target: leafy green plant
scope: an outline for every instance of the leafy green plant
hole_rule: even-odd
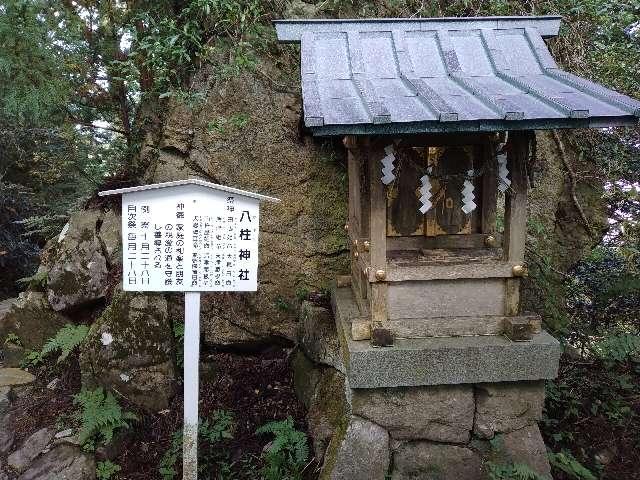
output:
[[[297,298],[299,302],[301,302],[305,300],[309,297],[310,291],[308,288],[304,287],[298,287],[296,291],[296,298]]]
[[[21,278],[17,280],[17,283],[27,287],[40,290],[45,290],[48,279],[48,273],[45,269],[41,271],[38,271],[34,274],[30,276]]]
[[[176,345],[176,362],[181,371],[184,364],[184,334],[185,326],[183,321],[174,321],[173,326],[173,333]]]
[[[105,392],[101,386],[93,390],[84,389],[74,396],[73,403],[81,408],[72,416],[79,426],[78,440],[85,450],[90,451],[95,449],[96,443],[107,445],[112,441],[115,431],[121,429],[130,427],[129,421],[139,419],[134,413],[123,410],[111,392]]]
[[[597,480],[596,476],[579,462],[568,451],[564,451],[556,453],[549,453],[548,456],[549,461],[552,466],[562,471],[571,477],[577,480]]]
[[[27,350],[20,364],[22,368],[35,367],[43,363],[44,359],[40,352],[32,350]]]
[[[622,362],[628,360],[632,355],[640,353],[640,336],[631,334],[621,334],[617,335],[608,335],[594,344],[591,349],[598,357],[606,361]]]
[[[277,309],[282,312],[287,312],[291,310],[291,306],[289,302],[285,299],[281,297],[277,297],[274,303]]]
[[[270,434],[274,436],[273,441],[267,446],[263,455],[264,465],[260,471],[266,480],[297,480],[302,479],[302,474],[308,458],[309,450],[305,433],[295,429],[293,419],[289,416],[286,420],[270,422],[257,429],[256,434]]]
[[[212,447],[225,440],[233,439],[234,423],[232,413],[224,410],[215,410],[208,419],[200,420],[198,431],[200,440],[204,440],[208,447]],[[182,457],[182,447],[183,439],[182,430],[178,430],[172,434],[170,445],[162,457],[158,466],[158,471],[163,480],[173,480],[177,475],[176,464]],[[202,455],[202,451],[199,453],[204,457],[206,461],[200,463],[199,468],[200,473],[206,473],[205,470],[209,464],[216,464],[221,472],[229,469],[229,465],[224,460],[226,455],[224,451],[215,450],[213,455]]]
[[[3,343],[4,345],[8,345],[10,344],[15,345],[21,347],[22,345],[20,338],[14,333],[8,333],[5,338],[4,342]]]
[[[60,351],[60,354],[57,360],[57,363],[64,361],[69,355],[73,351],[83,342],[89,330],[88,325],[79,325],[65,324],[56,334],[56,335],[48,340],[43,347],[40,353],[43,358],[52,353]]]
[[[486,465],[488,469],[489,479],[492,480],[545,480],[547,479],[531,469],[528,465],[519,463],[498,464],[487,461]]]
[[[246,127],[249,121],[250,117],[247,113],[237,113],[228,118],[220,116],[208,122],[206,126],[207,131],[215,133],[216,135],[223,136],[230,130],[241,130]]]
[[[178,461],[182,456],[182,429],[173,433],[171,438],[171,442],[168,448],[163,455],[158,466],[158,471],[163,480],[172,480],[176,477],[177,473],[175,466]]]
[[[110,480],[116,478],[115,476],[121,469],[120,465],[114,463],[109,460],[97,462],[96,469],[96,476],[98,480]]]
[[[222,410],[217,410],[207,419],[200,422],[198,431],[200,439],[204,440],[211,445],[215,444],[224,440],[233,439],[234,423],[233,416],[230,412]]]
[[[238,129],[242,129],[247,126],[247,125],[249,121],[250,117],[248,114],[244,113],[238,113],[231,116],[230,121],[230,122],[234,127]]]

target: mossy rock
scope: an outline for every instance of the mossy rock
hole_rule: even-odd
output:
[[[175,355],[173,334],[167,310],[167,302],[163,295],[155,294],[151,295],[120,292],[115,295],[113,301],[91,328],[82,349],[80,360],[83,385],[90,387],[100,385],[106,388],[116,390],[132,402],[142,407],[155,411],[167,408],[175,390]]]
[[[5,352],[5,366],[16,366],[21,362],[22,352],[28,350],[40,350],[46,341],[57,333],[69,320],[62,315],[52,310],[41,292],[29,292],[21,294],[21,297],[12,302],[12,306],[0,313],[0,348]],[[6,340],[10,343],[13,345],[5,345]]]
[[[206,97],[201,109],[189,111],[182,106],[171,103],[163,124],[158,156],[145,176],[145,181],[154,182],[184,177],[196,173],[216,182],[270,194],[282,199],[279,204],[263,204],[261,212],[260,254],[260,284],[256,293],[211,295],[202,305],[202,330],[205,343],[212,346],[239,346],[272,342],[279,337],[295,342],[295,328],[298,318],[296,294],[303,289],[312,291],[327,288],[336,275],[349,272],[347,240],[344,225],[347,214],[347,183],[343,149],[334,149],[330,144],[300,139],[298,132],[300,96],[275,91],[258,73],[245,72],[230,78],[221,78],[217,69],[206,67],[198,72],[193,83],[196,89],[202,87]],[[259,70],[279,79],[284,73],[280,60],[275,64],[261,57]],[[240,114],[246,121],[234,122]]]
[[[72,216],[58,238],[57,243],[50,247],[53,251],[48,254],[52,263],[48,266],[47,295],[48,300],[54,310],[59,311],[67,310],[88,305],[104,297],[106,293],[108,273],[107,262],[103,250],[103,246],[96,233],[97,226],[101,220],[102,212],[94,210],[87,210],[76,213]]]

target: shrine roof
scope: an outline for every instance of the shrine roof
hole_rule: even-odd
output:
[[[181,180],[130,187],[125,188],[102,191],[97,194],[100,196],[106,196],[131,193],[135,192],[187,185],[195,185],[229,193],[257,199],[261,201],[280,202],[280,200],[276,198],[252,192],[213,183],[197,178],[191,178],[189,179]]]
[[[637,124],[640,113],[640,102],[591,81],[561,70],[551,55],[543,39],[558,35],[560,16],[490,17],[344,20],[274,20],[279,41],[301,43],[301,79],[305,125],[316,135],[375,134],[398,134],[437,132],[600,127]]]

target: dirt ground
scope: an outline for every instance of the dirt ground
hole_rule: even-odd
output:
[[[271,437],[255,434],[256,429],[268,422],[293,417],[297,429],[305,431],[304,409],[296,400],[289,360],[292,353],[290,349],[275,348],[252,354],[242,353],[213,352],[205,355],[201,364],[200,417],[207,420],[215,410],[225,410],[232,414],[235,424],[233,438],[216,447],[215,463],[224,458],[224,469],[231,468],[225,477],[218,477],[222,466],[206,465],[207,478],[249,478],[246,463],[252,463],[254,473],[260,464],[258,458]],[[120,480],[163,479],[158,470],[161,460],[171,445],[173,434],[181,428],[183,407],[181,390],[167,410],[159,413],[135,412],[139,417],[122,441],[116,441],[113,461],[123,468],[116,477]],[[73,396],[80,388],[80,374],[76,359],[71,361],[71,368],[47,368],[39,373],[36,382],[32,386],[18,390],[18,397],[12,405],[11,410],[18,445],[31,434],[44,426],[60,424],[74,411]],[[46,386],[53,378],[61,378],[55,391],[48,390]],[[201,441],[201,456],[208,457],[211,449]],[[181,477],[181,459],[176,462],[176,479]],[[124,409],[134,410],[124,401],[120,401]],[[312,461],[308,468],[310,475],[316,466]]]

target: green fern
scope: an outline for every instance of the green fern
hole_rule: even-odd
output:
[[[211,445],[213,445],[224,440],[231,439],[233,438],[234,423],[233,416],[230,412],[222,410],[215,410],[210,418],[203,421],[201,419],[199,426],[199,437],[204,440],[205,440]]]
[[[204,420],[200,419],[198,430],[199,438],[206,441],[211,447],[225,440],[233,438],[234,421],[232,413],[224,410],[215,410],[209,419]],[[183,437],[182,430],[178,430],[172,434],[171,444],[162,457],[158,466],[158,471],[163,480],[172,480],[177,477],[176,464],[182,457],[182,451]],[[205,467],[201,463],[200,467]],[[218,467],[222,467],[219,463]]]
[[[39,270],[34,274],[27,277],[20,278],[15,282],[24,287],[28,287],[37,290],[43,291],[46,287],[48,280],[48,272],[45,270]]]
[[[11,344],[20,347],[22,347],[22,343],[19,337],[14,333],[8,333],[5,338],[3,345],[7,345]]]
[[[64,361],[72,351],[78,347],[84,340],[89,330],[89,327],[85,325],[79,325],[75,326],[71,324],[67,324],[59,330],[54,337],[50,338],[45,344],[41,352],[41,356],[44,357],[54,352],[61,351],[60,355],[57,360],[57,363]]]
[[[108,460],[104,461],[98,462],[96,466],[96,478],[99,480],[110,480],[114,478],[114,475],[117,475],[117,472],[122,471],[120,465],[114,463]]]
[[[94,390],[83,390],[74,396],[74,404],[80,406],[80,410],[73,416],[80,426],[78,437],[79,441],[87,451],[94,450],[97,441],[104,445],[108,444],[112,441],[115,430],[123,428],[130,428],[129,421],[139,419],[134,413],[123,411],[117,401],[110,392],[106,393],[101,386]]]
[[[546,478],[540,475],[529,467],[528,465],[520,463],[496,464],[488,461],[486,465],[487,466],[490,480],[547,480]]]
[[[589,470],[585,467],[567,451],[564,451],[556,453],[549,453],[548,458],[551,465],[557,469],[562,471],[575,480],[597,480],[597,477]]]
[[[42,356],[41,352],[32,350],[27,350],[20,364],[21,368],[25,369],[31,367],[35,367],[43,363],[44,360]]]
[[[604,338],[595,344],[592,348],[596,355],[603,360],[607,361],[622,362],[627,360],[633,355],[640,352],[640,336],[631,334],[622,334],[618,335],[609,335]]]
[[[271,434],[275,437],[263,455],[265,463],[261,471],[265,480],[300,480],[309,455],[306,434],[295,429],[293,419],[289,417],[285,420],[268,423],[257,429],[256,434]]]

